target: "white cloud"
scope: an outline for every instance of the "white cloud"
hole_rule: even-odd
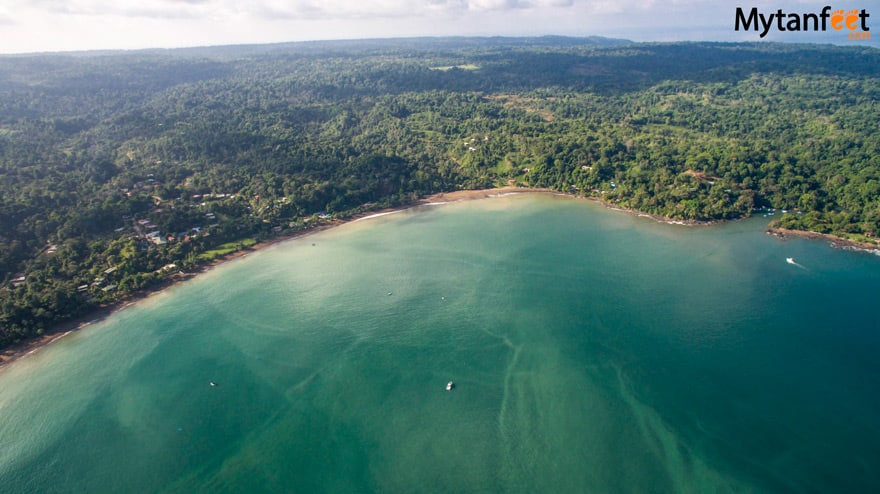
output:
[[[0,5],[0,26],[7,25],[12,25],[16,22],[14,17],[7,9]]]
[[[245,3],[233,0],[21,0],[11,0],[16,10],[20,8],[51,15],[146,17],[155,18],[234,17],[245,13],[258,17],[294,19],[369,18],[392,17],[417,17],[431,14],[441,10],[451,13],[493,11],[519,9],[541,9],[574,6],[577,0],[361,0],[254,0]]]
[[[199,5],[204,5],[208,0],[152,0],[141,2],[126,1],[88,0],[33,0],[29,1],[13,0],[13,10],[22,14],[28,14],[42,16],[73,16],[92,17],[111,16],[132,17],[179,18],[190,18],[197,17],[201,12]]]

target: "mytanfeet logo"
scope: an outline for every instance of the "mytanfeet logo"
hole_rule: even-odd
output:
[[[812,13],[786,13],[780,8],[774,13],[761,13],[754,7],[746,14],[742,7],[736,7],[735,30],[753,30],[760,33],[761,38],[765,37],[774,26],[779,32],[826,32],[830,24],[831,29],[846,33],[849,40],[870,40],[870,29],[868,25],[868,19],[871,15],[864,9],[834,9],[830,6],[825,6],[820,12]]]

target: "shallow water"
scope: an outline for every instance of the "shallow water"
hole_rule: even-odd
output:
[[[784,492],[866,492],[880,489],[880,416],[877,306],[880,257],[831,249],[823,242],[793,239],[782,242],[764,234],[762,219],[698,228],[664,225],[567,198],[530,194],[423,208],[359,222],[278,245],[228,264],[71,335],[0,372],[0,484],[4,492]],[[452,393],[443,389],[449,379],[458,384]]]

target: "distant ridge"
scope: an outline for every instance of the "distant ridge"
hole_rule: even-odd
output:
[[[472,48],[478,46],[489,47],[506,46],[619,46],[634,43],[630,40],[596,36],[580,37],[554,36],[549,35],[534,37],[508,37],[502,36],[480,37],[475,36],[465,37],[414,37],[392,38],[367,38],[363,39],[303,41],[265,44],[225,45],[199,47],[147,50],[166,53],[189,54],[203,54],[219,51],[243,55],[257,52],[292,51],[327,51],[344,50],[348,52],[353,50],[398,49],[419,50]]]
[[[80,56],[108,56],[124,54],[154,54],[188,56],[245,56],[264,53],[293,52],[312,54],[340,51],[346,52],[397,49],[415,50],[460,49],[479,47],[510,47],[545,46],[568,47],[581,46],[614,47],[635,43],[627,39],[596,36],[577,37],[550,35],[532,37],[480,36],[409,37],[395,38],[375,38],[332,40],[297,41],[274,43],[218,45],[169,48],[152,48],[129,50],[97,50],[62,52],[48,52],[6,55],[0,55],[0,58],[15,58],[45,55]]]

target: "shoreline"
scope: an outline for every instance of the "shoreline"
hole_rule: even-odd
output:
[[[708,226],[720,222],[715,220],[681,220],[644,212],[639,210],[628,208],[605,201],[598,197],[574,194],[547,188],[528,188],[512,186],[489,189],[464,190],[434,194],[423,199],[414,205],[437,205],[463,201],[506,196],[527,193],[544,193],[599,203],[606,208],[640,217],[649,218],[657,222],[671,225],[688,226]]]
[[[189,272],[170,276],[150,288],[132,293],[113,303],[100,306],[87,314],[57,325],[45,331],[43,335],[11,345],[0,352],[0,373],[9,365],[40,350],[45,347],[81,329],[104,320],[113,314],[144,300],[160,294],[171,288],[210,271],[223,264],[285,241],[302,237],[332,228],[357,219],[353,218],[345,221],[336,220],[288,235],[267,240],[250,247],[219,257]]]
[[[151,287],[128,295],[113,303],[100,306],[87,314],[47,329],[41,336],[16,343],[0,351],[0,372],[9,365],[87,326],[101,322],[113,314],[139,302],[147,299],[209,271],[223,264],[286,241],[300,238],[349,223],[389,215],[417,207],[489,198],[507,194],[530,193],[559,193],[550,189],[503,187],[491,189],[465,190],[433,194],[409,204],[394,208],[388,208],[360,213],[344,220],[338,219],[287,235],[267,240],[246,248],[217,258],[187,273],[172,275]]]
[[[572,195],[559,192],[552,189],[542,188],[527,188],[510,186],[487,189],[473,189],[436,193],[419,200],[410,207],[415,207],[421,205],[439,205],[449,203],[490,198],[523,193],[550,193],[576,197]],[[400,209],[408,209],[408,207]]]
[[[388,215],[419,207],[437,205],[530,193],[549,194],[596,202],[609,209],[651,219],[661,223],[685,226],[708,226],[718,222],[712,221],[677,220],[623,207],[604,201],[597,197],[577,195],[546,188],[531,188],[507,186],[488,189],[473,189],[436,193],[400,207],[363,212],[345,219],[338,219],[287,235],[267,240],[250,247],[217,258],[189,272],[171,276],[151,288],[130,294],[114,303],[102,306],[87,314],[51,328],[39,337],[13,344],[0,352],[0,372],[9,365],[81,329],[104,320],[111,315],[141,301],[161,293],[226,263],[280,243],[314,234],[349,223]],[[831,241],[833,246],[873,252],[880,255],[880,244],[874,246],[814,232],[803,232],[769,227],[766,232],[783,239],[787,235]]]
[[[880,256],[880,243],[875,243],[861,242],[837,237],[833,235],[809,231],[793,230],[771,226],[766,227],[766,233],[774,236],[781,240],[785,240],[788,237],[803,238],[811,240],[820,240],[829,241],[831,248],[846,250],[850,250],[874,254]]]

